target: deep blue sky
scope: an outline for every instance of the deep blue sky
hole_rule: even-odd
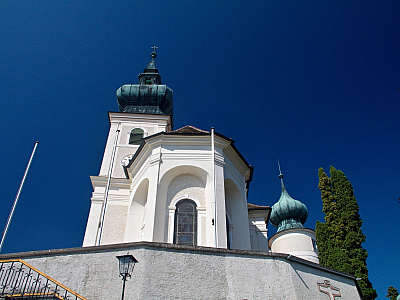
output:
[[[378,292],[378,299],[385,299],[387,287],[392,285],[400,289],[399,214],[400,179],[399,164],[400,61],[400,3],[395,1],[102,1],[0,1],[0,86],[2,130],[0,148],[0,178],[1,196],[0,226],[4,226],[35,141],[40,142],[3,249],[2,253],[80,246],[83,240],[92,189],[89,176],[98,174],[109,127],[107,111],[118,111],[115,92],[122,84],[137,83],[137,75],[146,67],[153,44],[159,46],[157,63],[163,82],[174,90],[175,129],[189,124],[208,131],[214,125],[216,131],[237,141],[236,145],[248,162],[255,168],[248,201],[259,205],[273,205],[280,196],[277,162],[280,158],[286,188],[291,196],[304,202],[309,210],[309,218],[305,225],[314,229],[316,220],[323,220],[322,205],[318,188],[318,168],[322,167],[328,172],[330,164],[344,171],[354,187],[367,240],[363,245],[369,251],[368,266],[371,281]],[[271,235],[275,230],[269,225]]]

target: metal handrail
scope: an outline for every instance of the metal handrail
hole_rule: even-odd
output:
[[[48,300],[52,299],[75,300],[87,300],[87,299],[68,288],[22,260],[18,259],[13,260],[0,260],[0,299],[39,299]]]

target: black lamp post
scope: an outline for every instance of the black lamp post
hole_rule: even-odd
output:
[[[133,270],[134,266],[138,261],[131,255],[127,254],[128,255],[117,256],[117,257],[119,261],[119,272],[122,277],[123,283],[122,296],[121,300],[125,299],[124,298],[125,285],[127,278],[127,277],[131,277],[131,274]]]

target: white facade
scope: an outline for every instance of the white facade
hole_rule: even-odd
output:
[[[191,126],[171,132],[170,117],[163,115],[145,115],[125,113],[110,113],[110,131],[99,175],[91,177],[94,190],[83,246],[89,246],[142,241],[173,243],[176,206],[181,199],[190,199],[196,204],[197,218],[197,240],[195,245],[222,248],[263,251],[268,251],[266,222],[269,210],[250,211],[250,219],[246,199],[248,184],[251,179],[252,169],[244,160],[233,145],[233,141],[221,135],[199,130]],[[144,133],[144,142],[141,146],[129,144],[130,131],[140,127]],[[109,171],[112,165],[111,179],[109,183]],[[103,213],[106,201],[104,218]],[[114,145],[115,153],[113,162]]]

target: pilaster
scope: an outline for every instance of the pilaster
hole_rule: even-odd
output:
[[[160,169],[161,157],[161,146],[154,148],[153,154],[150,157],[149,163],[149,167],[147,171],[149,182],[147,204],[144,221],[145,227],[143,231],[143,241],[154,241],[154,231],[157,225],[155,217],[156,215],[156,205],[158,190],[158,185]]]
[[[215,222],[216,230],[216,235],[217,248],[227,248],[226,223],[226,215],[225,198],[224,175],[224,157],[216,152],[215,153],[214,157],[215,171],[215,187],[216,215],[215,213],[216,218]]]

